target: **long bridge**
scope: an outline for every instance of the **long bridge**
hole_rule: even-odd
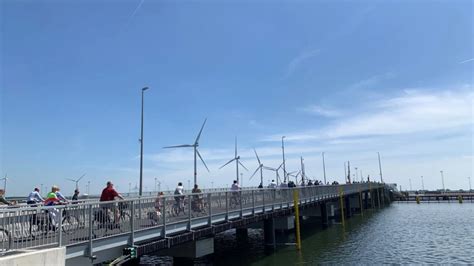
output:
[[[134,259],[146,254],[157,253],[178,257],[199,257],[213,253],[213,235],[231,229],[237,229],[237,236],[246,234],[248,228],[263,228],[266,247],[272,249],[276,247],[275,230],[289,230],[294,228],[295,202],[299,207],[299,216],[319,217],[325,227],[331,219],[343,219],[368,208],[381,207],[391,202],[394,198],[392,189],[384,184],[376,183],[360,183],[341,185],[313,186],[290,188],[263,189],[245,188],[239,191],[215,191],[183,195],[178,205],[175,195],[135,198],[111,202],[88,201],[83,203],[52,206],[29,206],[0,209],[0,265],[9,265],[12,261],[28,263],[55,265],[90,265],[118,259],[124,261]]]

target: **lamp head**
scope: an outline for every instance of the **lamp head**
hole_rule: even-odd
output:
[[[145,91],[149,89],[149,87],[146,87],[142,88],[142,91]]]

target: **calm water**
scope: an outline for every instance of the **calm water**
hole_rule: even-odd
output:
[[[228,266],[235,265],[297,265],[327,263],[361,264],[400,263],[474,263],[474,203],[459,204],[455,203],[410,204],[402,203],[395,203],[390,206],[379,211],[365,212],[363,217],[356,216],[346,221],[346,228],[336,224],[324,230],[320,228],[315,224],[308,224],[302,229],[303,241],[303,247],[300,253],[296,252],[294,247],[284,247],[270,255],[265,255],[262,244],[262,230],[252,230],[249,237],[249,243],[245,245],[238,245],[232,238],[233,234],[226,234],[216,241],[216,249],[220,252],[214,258],[202,262],[203,264],[222,265]],[[282,235],[280,241],[284,240]]]

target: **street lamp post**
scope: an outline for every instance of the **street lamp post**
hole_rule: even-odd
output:
[[[326,153],[322,152],[323,167],[323,170],[324,182],[326,185],[326,178],[325,163],[325,159],[324,154]]]
[[[141,128],[140,147],[140,170],[139,189],[139,196],[142,196],[143,188],[143,140],[144,142],[143,138],[144,118],[144,92],[149,89],[148,87],[144,87],[141,91],[142,92],[141,103]]]
[[[441,175],[442,181],[443,192],[446,192],[445,187],[444,181],[444,177],[443,170],[440,171]]]
[[[157,178],[156,177],[154,178],[155,182],[155,192],[157,192]]]
[[[381,183],[383,183],[382,170],[381,163],[380,154],[381,153],[377,152],[378,153],[378,157],[379,167],[380,177]]]
[[[424,183],[423,176],[421,176],[422,189],[424,192],[425,188],[424,187]]]
[[[472,190],[471,185],[471,177],[468,177],[469,183],[469,192],[473,191]]]
[[[282,136],[282,147],[283,163],[284,179],[285,183],[286,181],[286,168],[285,157],[284,142],[284,138],[287,136]]]
[[[359,180],[358,175],[358,170],[357,172],[358,168],[359,167],[355,167],[355,173],[356,177],[355,175],[355,180]]]

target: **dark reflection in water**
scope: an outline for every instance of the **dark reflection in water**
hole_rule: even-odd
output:
[[[445,264],[474,263],[474,204],[470,203],[459,204],[455,203],[417,204],[401,204],[396,203],[379,211],[366,211],[363,216],[357,215],[346,221],[346,228],[339,224],[333,225],[326,229],[320,228],[318,224],[307,220],[302,229],[303,244],[302,252],[297,252],[293,246],[282,247],[272,254],[265,254],[263,243],[263,230],[250,229],[247,243],[236,242],[235,231],[229,231],[216,237],[215,244],[216,254],[185,264],[222,266],[245,265],[309,265],[325,263],[334,264],[369,264],[392,263],[410,263],[417,264],[440,263]],[[278,242],[294,242],[293,234],[278,236]]]

